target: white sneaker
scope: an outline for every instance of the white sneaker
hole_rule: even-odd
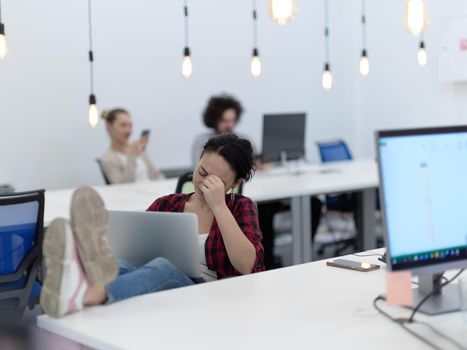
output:
[[[57,218],[51,222],[45,234],[43,245],[43,253],[46,270],[46,277],[42,289],[40,299],[40,304],[45,313],[52,317],[57,318],[82,309],[84,296],[88,286],[87,278],[84,272],[79,259],[77,249],[71,229],[67,221],[62,218]]]
[[[108,215],[102,199],[96,191],[90,187],[80,187],[73,193],[70,208],[70,221],[79,255],[82,264],[90,283],[95,284],[104,285],[109,283],[114,280],[118,273],[118,267],[117,260],[113,254],[108,241],[107,236]]]

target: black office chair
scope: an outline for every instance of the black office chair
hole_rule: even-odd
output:
[[[110,185],[112,184],[111,182],[107,176],[105,172],[104,168],[100,159],[98,158],[97,157],[96,161],[100,170],[101,173],[104,179],[104,181],[106,185]]]
[[[185,194],[194,192],[195,188],[194,189],[193,178],[193,171],[189,171],[191,172],[187,172],[179,177],[176,188],[176,193],[185,193]],[[243,183],[241,183],[240,186],[231,190],[230,193],[233,193],[242,194],[243,187]]]
[[[37,190],[0,196],[0,319],[20,320],[27,306],[34,307],[39,301],[41,287],[37,279],[41,265],[42,255],[44,208],[44,190]]]

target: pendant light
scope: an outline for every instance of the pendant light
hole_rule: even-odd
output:
[[[404,28],[415,37],[419,36],[422,33],[428,28],[429,23],[428,12],[425,0],[405,0],[404,9]]]
[[[361,0],[362,13],[361,17],[362,27],[362,45],[363,47],[360,60],[360,72],[362,76],[367,76],[369,73],[370,68],[367,51],[366,44],[366,4],[365,0]]]
[[[254,77],[258,77],[261,73],[261,61],[259,56],[258,43],[258,35],[257,30],[258,32],[257,23],[257,7],[256,0],[252,0],[253,10],[252,14],[253,24],[253,50],[251,64],[251,73]]]
[[[91,4],[91,0],[88,0],[88,14],[89,36],[89,51],[90,73],[90,89],[89,104],[88,119],[90,126],[94,128],[97,126],[99,119],[99,115],[97,107],[97,102],[96,97],[94,93],[94,76],[93,61],[94,63],[92,32],[92,19]]]
[[[182,70],[182,74],[185,78],[189,78],[192,74],[192,65],[191,54],[189,46],[188,35],[188,5],[187,0],[184,0],[184,16],[185,38],[185,46],[183,52]]]
[[[296,14],[296,0],[269,0],[269,7],[270,13],[272,20],[281,25],[287,24],[290,20],[294,18]]]
[[[1,0],[0,1],[0,61],[2,58],[3,60],[6,55],[7,51],[5,35],[5,30],[4,25],[2,21],[1,10]]]
[[[332,89],[333,79],[329,61],[329,0],[324,0],[325,27],[324,33],[325,49],[325,58],[324,71],[322,77],[322,85],[323,89],[328,90]]]
[[[427,63],[428,59],[427,52],[425,46],[423,35],[422,34],[421,38],[417,55],[417,60],[419,65],[421,66],[425,66]]]

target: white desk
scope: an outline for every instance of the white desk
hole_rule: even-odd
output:
[[[426,345],[410,335],[398,326],[377,313],[373,308],[372,301],[376,296],[385,292],[385,269],[366,273],[328,267],[323,260],[296,266],[138,297],[110,305],[93,307],[58,320],[43,316],[38,318],[39,327],[97,349],[262,349],[391,349],[427,349]],[[462,344],[467,344],[467,324],[462,322],[459,312],[430,318],[418,314],[416,319],[426,321]],[[423,326],[415,326],[417,331],[433,340],[439,339]],[[392,307],[390,311],[394,316],[408,315],[408,311]],[[352,260],[377,262],[376,258],[361,258],[349,256]],[[443,349],[450,349],[443,343],[439,343]]]
[[[263,173],[259,172],[255,175],[252,181],[244,185],[244,194],[257,202],[287,198],[291,198],[293,225],[293,264],[312,261],[310,238],[311,226],[311,219],[310,196],[320,194],[354,191],[363,191],[363,246],[365,250],[376,247],[374,213],[375,203],[374,188],[378,186],[378,177],[376,163],[372,160],[354,160],[356,161],[334,163],[330,165],[307,165],[301,168],[304,172],[298,175],[289,174],[281,169]],[[157,198],[174,192],[176,187],[176,179],[168,179],[152,182],[95,187],[105,202],[107,209],[112,210],[118,210],[139,211],[144,210]],[[56,217],[69,218],[68,210],[73,188],[68,190],[46,191],[45,198],[45,220],[46,225]]]

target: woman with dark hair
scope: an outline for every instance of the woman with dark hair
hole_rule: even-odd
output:
[[[102,117],[106,122],[106,129],[111,139],[111,143],[110,147],[100,160],[105,174],[112,184],[144,181],[161,179],[164,176],[158,171],[145,151],[147,145],[149,140],[147,134],[142,136],[136,141],[129,143],[129,139],[132,133],[132,120],[129,114],[125,109],[120,108],[116,108],[109,111],[103,111]]]
[[[230,95],[224,94],[216,96],[212,96],[209,100],[207,105],[203,113],[203,122],[207,128],[211,129],[211,131],[206,133],[201,134],[196,137],[193,143],[192,150],[192,163],[194,167],[197,164],[200,158],[204,145],[212,138],[219,135],[232,133],[239,122],[244,109],[241,104],[237,99]]]
[[[124,261],[120,263],[120,275],[115,278],[117,271],[117,264],[107,244],[106,231],[107,216],[101,199],[94,190],[85,187],[77,190],[73,195],[71,207],[71,228],[65,219],[55,219],[49,226],[43,247],[47,273],[41,296],[41,304],[44,311],[51,316],[59,317],[81,309],[86,305],[94,305],[114,302],[139,295],[186,286],[193,284],[192,280],[164,258],[157,258],[144,266],[136,269]],[[218,279],[257,272],[264,271],[262,238],[255,204],[248,198],[238,194],[226,194],[229,190],[236,187],[242,182],[251,179],[254,169],[252,149],[250,142],[232,134],[216,137],[207,142],[193,176],[195,192],[190,194],[173,194],[159,198],[147,209],[151,211],[186,212],[197,214],[200,248],[211,277]]]
[[[225,94],[210,97],[203,114],[203,120],[206,127],[212,129],[211,132],[202,134],[196,137],[193,143],[192,150],[192,163],[194,167],[197,164],[200,158],[204,144],[210,139],[220,134],[233,133],[235,128],[240,120],[243,110],[241,103],[232,96]],[[277,268],[282,266],[280,259],[276,259],[274,255],[274,216],[278,213],[289,209],[290,208],[281,201],[272,201],[274,202],[259,203],[258,206],[260,227],[263,234],[263,246],[265,251],[264,262],[267,269]],[[312,230],[311,234],[312,240],[317,231],[321,217],[322,204],[318,197],[311,197],[312,219],[311,226]],[[258,168],[263,169],[271,168],[272,164],[263,164],[258,156],[255,161]],[[254,152],[257,155],[256,149]]]

